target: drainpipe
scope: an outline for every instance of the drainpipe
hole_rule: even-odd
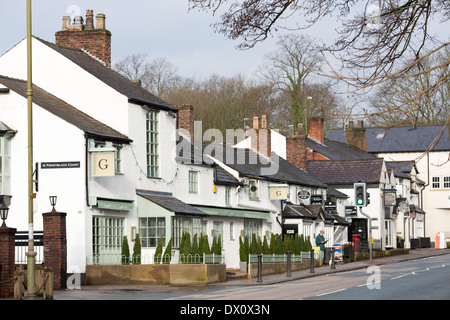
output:
[[[89,177],[88,173],[89,163],[89,139],[86,134],[85,137],[85,184],[86,200],[86,204],[89,208],[90,205],[89,192]]]

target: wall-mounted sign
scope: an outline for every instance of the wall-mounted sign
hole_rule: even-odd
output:
[[[345,215],[346,217],[357,216],[357,207],[355,206],[345,206]]]
[[[270,194],[270,200],[287,200],[288,198],[288,187],[286,186],[270,186],[269,184]]]
[[[310,204],[313,205],[323,205],[323,195],[321,194],[313,194],[315,195],[311,195],[311,200]]]
[[[304,189],[301,190],[297,193],[297,197],[301,200],[306,200],[310,198],[310,192]]]
[[[41,169],[49,169],[68,168],[80,168],[80,162],[78,161],[73,161],[69,162],[41,162]]]
[[[92,176],[96,177],[107,176],[114,176],[115,174],[115,153],[113,152],[100,152],[98,153],[92,153]]]
[[[337,206],[336,201],[326,201],[324,204],[324,210],[327,211],[335,211],[337,210]]]

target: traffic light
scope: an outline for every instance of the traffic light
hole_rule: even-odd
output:
[[[355,205],[359,207],[363,207],[367,206],[367,198],[366,185],[365,183],[357,182],[359,183],[354,183],[355,204]]]

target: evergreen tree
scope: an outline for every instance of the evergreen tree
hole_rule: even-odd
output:
[[[162,259],[162,262],[165,264],[170,264],[170,263],[172,256],[172,245],[173,237],[171,237],[168,244],[165,249]]]
[[[256,235],[254,234],[252,234],[252,240],[250,244],[250,254],[254,255],[257,254],[258,254],[258,248],[257,244]]]
[[[200,252],[199,247],[199,243],[198,236],[196,233],[193,238],[192,243],[191,253],[195,259],[197,258]]]
[[[139,234],[136,234],[136,236],[133,248],[133,259],[132,263],[135,264],[141,264],[141,244]]]
[[[154,262],[155,264],[159,264],[160,263],[162,258],[163,244],[163,240],[162,235],[161,237],[158,241],[157,247],[154,256]]]
[[[128,236],[124,236],[123,239],[122,246],[121,250],[122,264],[129,264],[130,260],[130,254],[128,242],[127,237]]]
[[[265,254],[270,254],[270,249],[267,241],[267,237],[265,235],[264,238],[262,246],[262,253]]]
[[[276,239],[276,235],[274,234],[273,233],[270,239],[270,243],[269,250],[270,254],[276,254],[276,242],[275,244]]]
[[[243,262],[247,262],[248,260],[248,255],[246,251],[245,245],[243,239],[241,238],[244,238],[240,236],[239,239],[239,249],[240,261]]]

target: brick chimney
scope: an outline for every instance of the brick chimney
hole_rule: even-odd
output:
[[[271,150],[271,131],[268,127],[267,116],[263,115],[261,118],[261,125],[260,125],[258,116],[253,118],[253,129],[251,129],[251,148],[256,151],[270,158],[272,153]]]
[[[303,126],[299,124],[298,129],[298,133],[295,135],[290,135],[286,137],[286,160],[295,166],[305,171],[307,170],[307,151],[306,136],[303,132]]]
[[[309,120],[309,137],[322,144],[324,143],[324,119],[321,117],[314,117]]]
[[[178,108],[177,127],[179,129],[183,129],[189,132],[191,141],[195,140],[194,139],[194,126],[193,107],[190,105],[175,105],[174,107]]]
[[[351,145],[358,148],[359,149],[365,151],[367,151],[367,147],[366,130],[365,128],[362,120],[359,120],[356,127],[353,122],[354,121],[349,121],[349,125],[346,132],[347,142],[347,144]]]
[[[86,15],[86,24],[84,24],[83,16],[75,16],[72,22],[69,16],[63,16],[62,30],[55,33],[56,44],[61,46],[80,49],[82,48],[103,62],[106,66],[111,67],[111,31],[106,30],[105,19],[105,14],[96,14],[96,26],[94,29],[94,19],[93,10],[87,10]]]

